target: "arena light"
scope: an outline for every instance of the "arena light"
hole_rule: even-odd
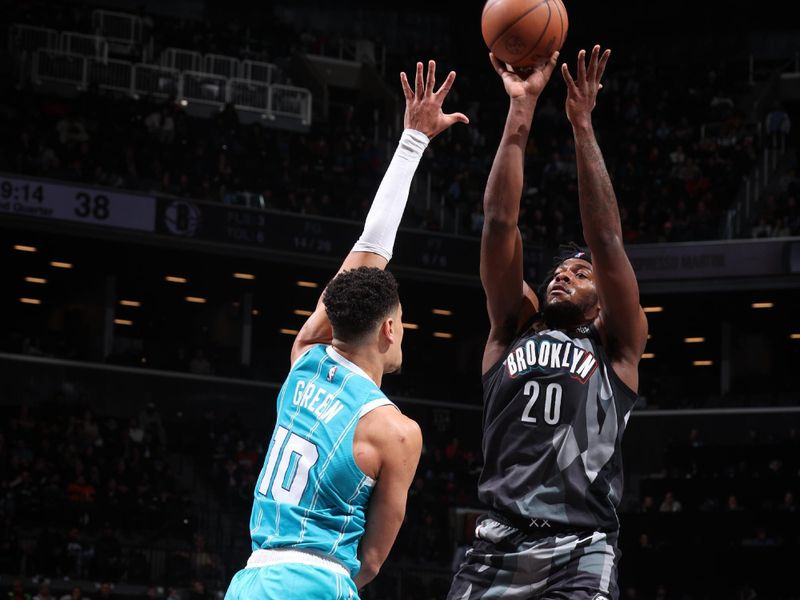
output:
[[[205,304],[207,301],[207,299],[202,297],[188,296],[184,298],[186,299],[185,300],[190,303],[201,304]]]
[[[684,342],[688,344],[697,343],[701,343],[705,342],[705,338],[703,337],[686,337],[685,339],[684,337]]]
[[[120,300],[120,305],[128,307],[137,307],[135,308],[141,307],[141,303],[140,301],[130,300]]]
[[[433,337],[444,339],[450,339],[454,338],[452,333],[444,332],[438,332],[438,331],[433,333]]]
[[[258,309],[252,309],[251,314],[253,316],[259,316],[260,312]]]
[[[769,309],[774,307],[774,303],[770,302],[755,302],[757,303],[752,303],[751,306],[754,309]]]
[[[17,244],[13,246],[14,250],[22,252],[34,253],[37,252],[37,248],[33,246],[23,245]]]
[[[280,328],[279,333],[286,335],[296,335],[300,332],[299,331],[295,329],[285,328]]]
[[[255,280],[256,276],[254,274],[246,273],[236,272],[232,274],[234,278],[245,280]]]
[[[188,282],[188,279],[183,277],[167,275],[165,278],[166,281],[172,283],[177,283],[184,284]]]
[[[297,281],[296,284],[297,286],[305,288],[315,288],[319,287],[319,284],[315,282],[307,281]]]
[[[644,307],[643,309],[645,313],[660,313],[664,311],[664,307],[658,306],[652,306],[648,307]]]
[[[452,316],[453,312],[451,310],[443,309],[433,309],[432,312],[433,314],[443,316]]]
[[[74,264],[70,263],[61,261],[52,261],[51,260],[50,265],[55,268],[66,269],[72,269]]]
[[[293,309],[293,314],[306,317],[310,316],[314,313],[312,311],[303,309]]]
[[[188,101],[185,99],[181,99],[179,103],[182,107],[184,107],[188,106]]]
[[[403,325],[404,329],[414,330],[418,330],[419,329],[419,325],[414,323],[407,323],[403,322]]]
[[[131,326],[133,325],[133,321],[128,319],[122,319],[118,318],[113,320],[116,325],[127,326]]]
[[[711,366],[713,365],[713,361],[711,360],[696,360],[692,362],[693,366]]]
[[[643,359],[654,359],[656,355],[653,353],[645,353],[640,357]]]
[[[45,278],[29,276],[25,276],[25,281],[29,283],[40,284],[45,284],[48,282]]]
[[[25,297],[20,297],[19,300],[22,304],[39,305],[42,303],[41,299]]]

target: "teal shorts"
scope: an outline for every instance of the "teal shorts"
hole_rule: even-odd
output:
[[[225,595],[225,600],[264,600],[268,599],[285,600],[297,599],[308,600],[359,600],[358,591],[351,577],[336,573],[327,569],[300,563],[281,563],[267,566],[243,569],[234,576]]]

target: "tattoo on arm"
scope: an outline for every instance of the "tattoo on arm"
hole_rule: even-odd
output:
[[[589,244],[592,239],[602,238],[615,234],[621,237],[621,223],[615,193],[600,148],[593,134],[576,136],[576,157],[578,164],[578,179],[581,219],[583,224],[584,234]]]

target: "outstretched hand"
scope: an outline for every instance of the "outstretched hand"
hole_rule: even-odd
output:
[[[436,62],[431,59],[428,64],[427,80],[423,82],[423,64],[418,62],[416,68],[415,86],[412,90],[405,72],[401,72],[400,77],[406,101],[406,109],[404,119],[404,127],[418,130],[431,139],[457,122],[468,124],[470,120],[462,113],[445,114],[442,110],[442,105],[451,88],[456,76],[455,72],[451,71],[438,91],[434,91]]]
[[[588,70],[585,63],[586,50],[581,49],[578,54],[577,74],[574,80],[566,63],[562,64],[561,71],[567,86],[566,114],[573,126],[585,126],[591,124],[591,113],[595,106],[598,92],[603,87],[600,82],[612,50],[606,49],[600,56],[600,45],[595,45],[592,50]]]
[[[557,62],[559,52],[555,51],[546,62],[529,69],[522,69],[518,72],[510,70],[492,53],[489,54],[490,60],[496,71],[502,80],[507,93],[512,100],[520,100],[529,99],[535,103],[549,80]]]

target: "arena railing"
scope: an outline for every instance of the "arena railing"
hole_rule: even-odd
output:
[[[106,61],[109,53],[108,42],[101,36],[85,34],[76,32],[65,31],[60,34],[60,50],[65,54],[80,55]]]
[[[194,102],[213,105],[221,107],[226,103],[229,97],[228,88],[228,79],[224,77],[200,71],[182,71],[180,74],[180,96],[184,99]]]
[[[203,57],[203,71],[207,73],[224,77],[229,79],[238,77],[242,74],[241,61],[237,58],[230,56],[215,54],[205,54]]]
[[[275,78],[275,74],[277,67],[272,63],[250,60],[248,59],[241,62],[241,78],[252,82],[259,83],[271,84]]]
[[[79,89],[85,89],[87,81],[87,69],[88,63],[87,58],[81,55],[77,55],[38,50],[33,54],[32,69],[32,78],[35,84],[40,84],[44,82],[73,84]]]
[[[174,47],[170,47],[165,49],[162,53],[159,61],[161,65],[181,71],[201,71],[203,67],[203,62],[202,55],[198,52]]]
[[[132,93],[135,97],[144,96],[148,96],[156,98],[162,98],[177,97],[180,93],[180,71],[171,68],[159,65],[154,65],[139,63],[133,65],[133,72]]]
[[[270,91],[271,85],[247,79],[235,78],[229,81],[228,91],[229,95],[229,101],[237,108],[247,110],[251,110],[255,108],[269,113],[271,109],[270,104],[272,97]]]
[[[88,83],[97,85],[101,89],[117,91],[125,93],[134,88],[134,65],[127,61],[111,59],[104,61],[98,59],[90,58],[88,61]]]
[[[111,46],[117,46],[120,51],[124,51],[143,41],[143,20],[138,16],[126,13],[101,9],[94,9],[91,14],[93,31],[98,35],[106,39]]]
[[[303,88],[274,84],[269,88],[270,96],[270,112],[276,114],[284,116],[299,116],[304,124],[310,124],[312,116],[312,97],[310,91]]]
[[[21,53],[31,53],[41,49],[56,51],[59,49],[59,33],[53,29],[16,23],[10,26],[9,37],[9,52],[13,55]]]
[[[169,98],[221,108],[229,102],[240,110],[262,113],[272,120],[278,117],[296,119],[304,126],[310,125],[312,118],[312,96],[309,90],[297,87],[264,83],[244,78],[228,78],[205,71],[182,71],[168,66],[131,62],[115,59],[107,59],[107,44],[99,56],[68,53],[64,51],[35,50],[31,66],[31,78],[37,85],[45,82],[73,85],[82,91],[94,83],[100,88],[127,93],[134,97],[148,96],[165,99]],[[270,64],[251,62],[246,72],[253,76],[271,77]],[[69,37],[68,47],[76,47],[79,40],[86,42],[95,36],[73,37]]]

